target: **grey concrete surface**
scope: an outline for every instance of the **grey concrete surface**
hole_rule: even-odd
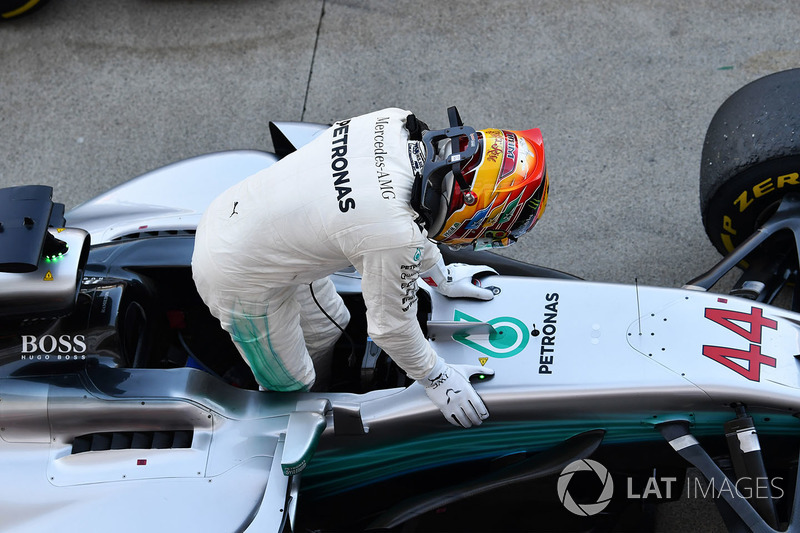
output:
[[[705,129],[718,105],[742,84],[775,71],[800,66],[800,4],[794,0],[697,0],[690,2],[643,0],[522,0],[438,2],[403,0],[53,0],[38,13],[0,26],[0,186],[34,183],[53,184],[56,197],[71,207],[112,186],[169,162],[212,151],[243,148],[271,149],[267,126],[269,120],[331,121],[391,105],[411,109],[433,126],[446,124],[445,107],[457,104],[465,121],[478,127],[542,128],[552,186],[546,216],[533,232],[505,254],[600,281],[676,286],[693,277],[718,258],[702,230],[697,196],[700,153]]]

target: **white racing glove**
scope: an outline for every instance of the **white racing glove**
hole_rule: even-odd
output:
[[[460,263],[455,263],[445,266],[444,261],[441,257],[435,266],[420,274],[420,278],[441,294],[450,298],[463,297],[485,300],[491,300],[494,296],[493,292],[473,282],[473,275],[484,272],[498,273],[490,267],[482,265],[471,265]]]
[[[468,365],[449,365],[439,356],[436,364],[426,378],[417,381],[425,387],[425,391],[430,400],[436,405],[451,424],[465,428],[480,425],[489,415],[488,410],[482,400],[469,381],[469,376],[478,373],[493,375],[495,371],[487,368]]]

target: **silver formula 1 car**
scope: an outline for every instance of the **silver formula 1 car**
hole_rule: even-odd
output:
[[[420,288],[419,320],[438,353],[451,363],[484,366],[495,371],[471,377],[492,415],[482,426],[463,431],[445,422],[420,385],[412,383],[367,336],[358,272],[341,270],[333,277],[353,316],[347,336],[338,342],[332,390],[321,393],[260,393],[252,375],[194,290],[190,269],[194,229],[206,204],[229,185],[269,165],[322,131],[322,125],[271,123],[276,152],[230,151],[189,159],[138,177],[68,212],[52,201],[50,187],[28,186],[0,190],[0,508],[2,532],[61,531],[463,531],[568,530],[645,528],[651,505],[680,497],[688,466],[701,473],[729,528],[764,531],[800,528],[795,484],[800,438],[800,302],[797,286],[800,231],[799,69],[762,78],[741,89],[723,104],[707,130],[699,195],[707,233],[726,258],[706,273],[676,289],[585,282],[563,273],[490,254],[444,251],[447,260],[490,265],[499,273],[479,280],[497,294],[492,302],[450,299]],[[721,279],[730,288],[711,293]]]

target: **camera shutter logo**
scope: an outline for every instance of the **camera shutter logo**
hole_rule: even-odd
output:
[[[557,492],[560,500],[566,509],[575,514],[581,516],[592,516],[602,511],[609,503],[612,497],[614,488],[611,476],[607,469],[601,464],[595,461],[588,459],[582,459],[571,463],[564,468],[561,473],[557,483]],[[568,486],[575,473],[581,471],[592,471],[597,475],[603,485],[602,491],[595,503],[580,504],[575,501],[568,491]]]

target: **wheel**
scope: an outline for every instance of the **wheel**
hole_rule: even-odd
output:
[[[776,210],[780,200],[788,192],[800,192],[800,68],[776,73],[756,80],[738,90],[720,106],[709,125],[704,142],[700,175],[700,204],[704,227],[712,243],[722,254],[727,254],[751,234]]]
[[[6,20],[15,18],[31,12],[45,4],[48,0],[0,0],[0,20]]]

